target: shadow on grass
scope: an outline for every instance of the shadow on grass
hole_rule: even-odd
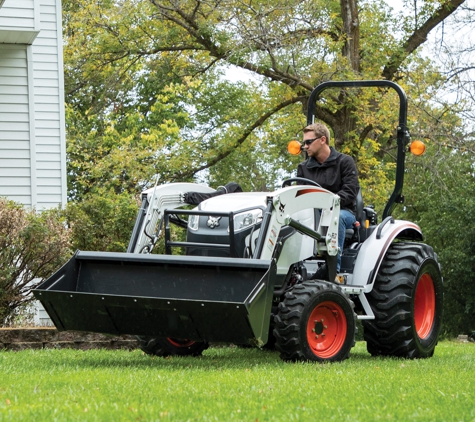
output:
[[[214,371],[220,369],[245,369],[251,366],[260,365],[278,366],[283,363],[277,351],[262,350],[256,349],[241,349],[231,346],[225,347],[213,347],[204,351],[202,356],[176,356],[160,357],[148,355],[139,350],[128,352],[110,352],[105,350],[93,352],[91,351],[76,351],[73,355],[69,354],[60,357],[61,360],[60,365],[78,365],[92,367],[98,367],[105,366],[110,368],[114,367],[118,368],[133,367],[138,369],[142,368],[176,370],[195,369],[207,371]]]

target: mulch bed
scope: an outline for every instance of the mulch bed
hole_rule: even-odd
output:
[[[134,336],[111,336],[94,333],[90,333],[67,331],[59,332],[56,328],[50,327],[33,327],[31,328],[0,328],[0,349],[12,350],[17,351],[29,349],[71,348],[75,349],[86,350],[99,348],[106,349],[121,349],[132,350],[138,348],[137,341]]]

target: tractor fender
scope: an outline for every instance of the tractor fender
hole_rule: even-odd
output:
[[[402,239],[416,241],[422,241],[423,237],[422,232],[419,226],[412,222],[401,220],[396,220],[391,217],[387,217],[381,224],[379,224],[369,237],[364,241],[356,258],[351,285],[365,286],[364,292],[371,291],[377,274],[385,255],[391,244],[396,239]]]

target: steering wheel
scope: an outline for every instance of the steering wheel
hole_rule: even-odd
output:
[[[317,186],[315,187],[322,187],[319,184],[309,179],[301,177],[294,177],[292,178],[291,178],[284,180],[282,184],[282,188],[289,186],[294,182],[301,182],[301,184]]]

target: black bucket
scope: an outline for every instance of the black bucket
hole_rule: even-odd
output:
[[[249,259],[117,253],[83,252],[79,251],[63,267],[32,292],[43,305],[58,330],[71,330],[104,333],[113,335],[126,334],[214,342],[227,342],[241,344],[252,342],[261,345],[267,343],[276,268],[273,261]]]

